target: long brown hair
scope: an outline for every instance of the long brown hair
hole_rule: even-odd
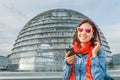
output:
[[[94,42],[99,41],[101,45],[100,35],[98,31],[97,27],[93,21],[89,19],[85,19],[83,20],[79,23],[77,27],[79,27],[83,24],[85,23],[89,23],[92,27],[94,31],[93,34],[94,37],[90,40],[92,46],[94,46]],[[78,32],[76,27],[76,30],[73,36],[73,44],[76,42],[80,43],[80,39],[79,41],[77,34],[78,36]]]

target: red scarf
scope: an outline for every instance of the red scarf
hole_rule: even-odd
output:
[[[75,53],[79,53],[80,52],[82,54],[87,54],[86,63],[86,80],[92,80],[91,67],[91,62],[90,58],[92,57],[92,52],[93,46],[90,46],[90,42],[85,43],[82,47],[81,46],[79,50],[79,46],[77,42],[75,42],[75,45],[74,43],[73,48]],[[71,74],[69,79],[72,80],[77,80],[75,78],[75,74],[74,65],[73,63],[72,68]]]

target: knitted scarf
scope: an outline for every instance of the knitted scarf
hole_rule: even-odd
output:
[[[92,52],[93,46],[90,46],[90,42],[85,43],[82,47],[81,46],[79,50],[79,46],[77,42],[75,42],[73,46],[73,49],[75,53],[87,54],[86,63],[86,80],[92,80],[91,67],[91,62],[90,58],[92,57]],[[75,77],[74,63],[72,66],[72,69],[69,80],[76,80]]]

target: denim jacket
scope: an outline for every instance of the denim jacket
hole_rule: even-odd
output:
[[[104,80],[104,79],[106,72],[105,66],[106,62],[106,58],[105,53],[103,49],[102,49],[98,52],[98,56],[96,57],[91,57],[91,71],[93,79],[94,80]],[[77,56],[76,56],[74,64],[75,72],[75,74],[76,80],[86,80],[86,59],[87,55],[82,55],[82,58],[80,58]],[[62,72],[63,78],[65,80],[69,80],[69,78],[71,71],[72,66],[66,64],[66,62],[64,59],[63,70],[63,74]]]

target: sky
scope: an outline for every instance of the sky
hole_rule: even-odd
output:
[[[11,51],[19,33],[24,26],[29,21],[34,17],[39,14],[45,11],[53,9],[70,9],[81,13],[93,20],[98,26],[102,31],[108,42],[112,52],[112,54],[120,53],[120,42],[119,44],[120,36],[120,0],[0,0],[0,55],[5,56],[6,56],[9,54],[11,54]]]

